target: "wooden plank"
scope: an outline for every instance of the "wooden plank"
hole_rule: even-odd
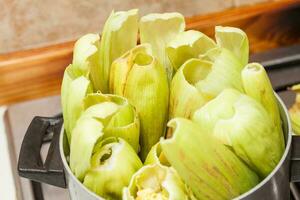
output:
[[[221,25],[241,27],[249,36],[251,52],[258,52],[292,44],[300,43],[300,0],[283,0],[279,1],[271,2],[233,9],[211,14],[186,18],[187,28],[192,29],[199,30],[208,35],[213,37],[215,25]],[[64,69],[71,61],[74,41],[42,48],[17,52],[0,55],[0,105],[7,104],[58,94],[60,93],[60,86]]]

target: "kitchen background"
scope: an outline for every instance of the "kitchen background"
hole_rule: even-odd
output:
[[[103,23],[112,10],[125,10],[133,8],[139,8],[141,15],[152,12],[165,12],[178,11],[189,17],[188,21],[191,27],[203,31],[208,34],[212,34],[211,29],[216,23],[233,25],[244,28],[249,36],[251,51],[255,53],[293,44],[300,43],[300,1],[284,0],[279,1],[269,0],[121,0],[91,0],[87,1],[73,0],[0,0],[0,132],[0,200],[44,200],[68,200],[67,191],[43,184],[42,187],[25,179],[19,178],[16,171],[17,159],[23,137],[28,126],[34,115],[51,116],[60,112],[60,101],[59,92],[63,69],[71,61],[73,42],[80,36],[89,32],[101,32]],[[300,79],[299,66],[292,68],[283,78],[281,70],[274,75],[274,80],[283,79],[290,76],[291,81],[296,81],[297,75]],[[294,97],[290,92],[281,92],[289,107],[293,102]],[[269,62],[268,55],[255,57],[255,59]],[[295,9],[286,9],[294,5],[298,4]],[[47,148],[43,148],[42,154],[46,152]]]
[[[73,40],[88,32],[100,32],[106,18],[113,9],[118,10],[127,10],[133,8],[139,8],[141,15],[152,12],[165,12],[176,11],[180,12],[186,16],[190,16],[215,12],[231,8],[269,1],[273,0],[90,0],[86,1],[72,0],[0,0],[0,54],[15,51],[43,46]]]

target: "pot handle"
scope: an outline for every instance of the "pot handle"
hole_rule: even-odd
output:
[[[291,159],[291,171],[290,178],[291,182],[300,182],[300,136],[294,135],[292,137],[292,142]]]
[[[27,130],[23,140],[19,156],[18,165],[18,172],[20,176],[39,182],[41,182],[60,187],[66,188],[66,183],[63,165],[60,155],[59,148],[59,136],[63,121],[61,114],[55,117],[41,117],[37,116],[33,118]],[[44,164],[41,158],[40,151],[43,143],[47,141],[51,140],[51,142],[47,155],[46,159]],[[53,136],[51,139],[51,134]]]

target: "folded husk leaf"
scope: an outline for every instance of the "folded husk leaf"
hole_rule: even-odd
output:
[[[89,62],[89,58],[95,54],[99,53],[98,50],[99,44],[99,40],[100,38],[98,34],[86,34],[78,39],[75,44],[74,46],[73,53],[73,59],[72,63],[73,69],[75,76],[86,76],[88,75],[90,71],[90,67],[91,63]]]
[[[300,135],[300,84],[296,85],[294,85],[291,89],[296,92],[297,92],[296,97],[296,101],[294,105],[289,109],[290,119],[291,117],[292,126],[294,133]]]
[[[74,127],[77,120],[80,116],[83,111],[83,104],[82,102],[84,98],[87,94],[92,92],[92,87],[89,80],[86,77],[82,76],[78,77],[78,78],[74,75],[72,65],[69,65],[65,70],[61,88],[61,101],[63,113],[64,123],[64,127],[66,131],[67,137],[70,144],[71,138],[71,134],[72,130]]]
[[[240,61],[243,67],[248,63],[249,55],[249,45],[248,38],[245,32],[240,29],[232,27],[228,27],[216,26],[215,29],[215,36],[217,43],[217,45],[223,48],[225,48],[229,50],[235,54],[235,55]]]
[[[176,172],[173,168],[163,166],[159,164],[155,164],[151,165],[147,165],[138,170],[132,177],[129,186],[123,189],[123,200],[183,200],[188,200],[189,198],[188,193],[184,184]]]
[[[133,148],[137,153],[139,150],[139,143],[140,125],[138,115],[134,107],[129,104],[128,100],[123,97],[116,95],[108,94],[95,93],[87,95],[84,101],[85,108],[95,105],[100,105],[105,104],[105,110],[102,109],[94,110],[100,112],[98,115],[105,112],[109,111],[114,112],[110,119],[108,117],[105,123],[104,134],[103,138],[110,137],[118,137],[122,138],[128,142]],[[97,114],[93,116],[97,118]]]
[[[152,44],[153,52],[154,56],[158,59],[159,63],[164,67],[167,73],[169,81],[171,80],[173,74],[173,70],[171,64],[169,60],[166,52],[166,48],[169,42],[175,38],[178,34],[184,31],[185,27],[185,21],[183,16],[179,13],[165,13],[161,14],[153,13],[142,17],[139,23],[140,33],[140,38],[141,44],[146,43]]]
[[[111,64],[114,60],[122,55],[137,44],[138,24],[138,9],[132,9],[134,10],[115,12],[113,11],[107,20],[104,26],[101,38],[100,49],[100,76],[101,74],[100,80],[102,80],[100,91],[104,93],[108,93],[108,85],[110,69]]]
[[[176,118],[169,121],[168,125],[173,131],[173,136],[169,139],[162,139],[160,142],[162,148],[168,160],[188,186],[191,188],[197,199],[203,199],[226,200],[236,197],[254,187],[259,181],[258,176],[245,165],[234,153],[221,143],[212,137],[212,135],[205,132],[201,131],[201,127],[189,120],[182,118]]]
[[[166,50],[174,71],[177,71],[182,65],[184,63],[189,59],[192,58],[197,58],[198,56],[203,54],[210,49],[211,49],[217,46],[216,45],[214,41],[210,38],[204,34],[198,31],[192,30],[187,30],[189,31],[182,32],[177,35],[167,46]]]
[[[208,132],[224,144],[232,147],[235,153],[255,171],[263,178],[267,176],[276,166],[281,158],[283,151],[281,147],[281,142],[276,131],[276,127],[269,114],[263,106],[255,100],[250,97],[232,89],[225,89],[222,93],[194,113],[193,120],[200,126],[202,131]]]
[[[244,89],[247,95],[253,98],[263,105],[263,107],[267,110],[277,129],[276,133],[279,141],[281,141],[281,145],[282,151],[284,151],[285,145],[283,132],[282,127],[282,122],[280,117],[279,108],[277,102],[271,83],[267,74],[263,66],[258,63],[250,63],[243,69],[242,74],[242,78]]]
[[[233,53],[226,49],[222,48],[223,49],[217,50],[213,49],[212,51],[215,58],[212,65],[211,70],[204,79],[198,81],[195,85],[197,89],[211,99],[215,97],[222,91],[226,88],[233,88],[238,90],[243,91],[241,76],[241,70],[244,68],[240,62]]]
[[[189,118],[193,115],[194,111],[203,106],[206,102],[210,100],[210,98],[208,98],[199,91],[194,85],[201,80],[206,78],[207,74],[209,74],[211,70],[212,64],[210,62],[198,59],[190,59],[184,63],[182,67],[178,70],[172,80],[170,88],[170,99],[169,118],[171,119],[175,117],[182,117]]]
[[[170,165],[161,149],[160,143],[159,142],[153,146],[148,154],[144,163],[144,165],[158,164],[166,166],[170,166]]]
[[[124,140],[120,138],[110,137],[100,142],[97,143],[94,149],[93,155],[91,159],[91,167],[88,171],[84,179],[83,184],[92,191],[102,197],[106,199],[122,199],[122,189],[130,183],[130,180],[133,174],[142,167],[142,163],[133,148]]]

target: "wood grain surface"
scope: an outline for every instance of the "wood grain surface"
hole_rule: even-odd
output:
[[[264,51],[275,48],[300,43],[300,0],[282,0],[279,1],[264,3],[252,6],[242,7],[202,16],[197,16],[186,18],[187,28],[201,31],[209,36],[213,37],[214,33],[214,27],[217,25],[240,27],[247,32],[250,42],[250,49],[251,53]],[[47,96],[56,95],[60,93],[60,86],[64,69],[71,61],[74,41],[66,43],[35,49],[0,55],[0,105],[9,104]]]

